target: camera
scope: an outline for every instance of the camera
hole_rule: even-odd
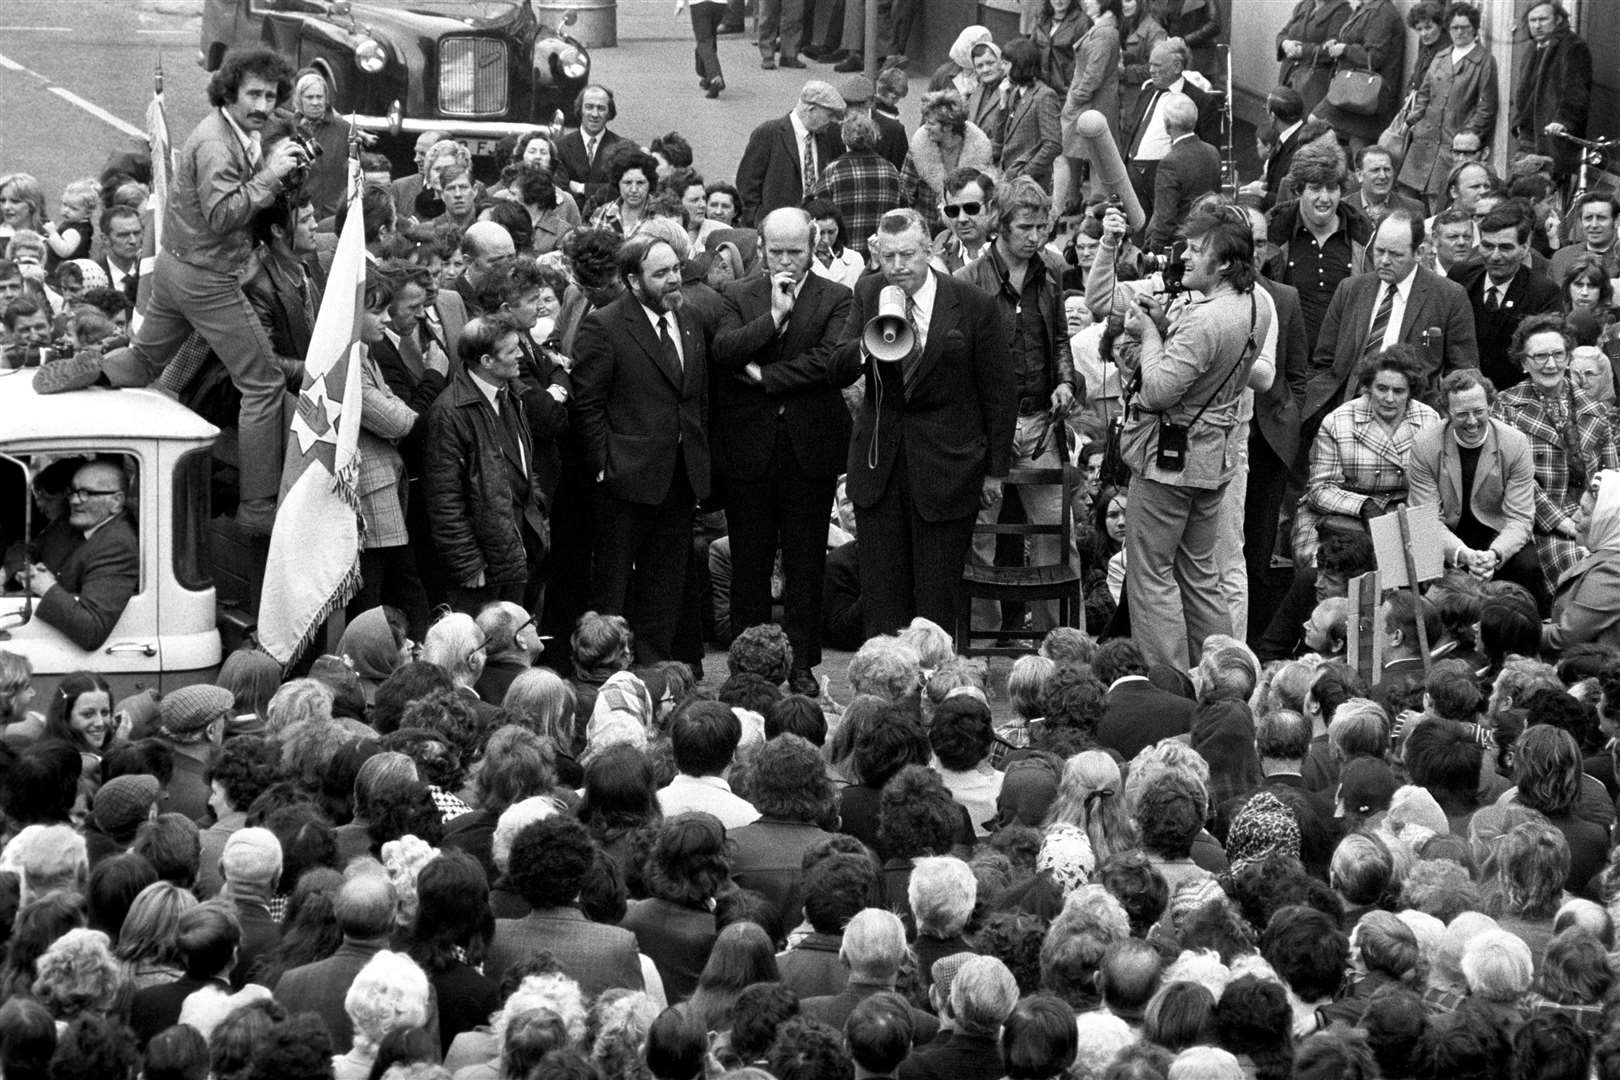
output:
[[[312,164],[321,157],[324,151],[322,146],[308,134],[301,122],[289,131],[287,137],[293,144],[302,150],[305,158],[304,162],[290,171],[283,179],[283,187],[291,189],[300,188],[307,182]]]
[[[1156,292],[1168,297],[1174,297],[1185,290],[1184,277],[1187,267],[1185,259],[1186,245],[1184,241],[1177,241],[1161,251],[1144,253],[1141,258],[1141,267],[1144,277],[1157,272],[1161,277],[1164,287]]]

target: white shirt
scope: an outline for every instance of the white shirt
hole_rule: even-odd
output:
[[[1391,308],[1389,323],[1385,329],[1382,345],[1384,349],[1400,343],[1405,309],[1409,298],[1416,272],[1415,266],[1402,281],[1395,284],[1396,293]],[[1368,327],[1369,333],[1388,286],[1387,283],[1380,281]]]
[[[803,187],[807,190],[818,180],[823,163],[819,160],[819,150],[813,136],[803,122],[797,110],[793,109],[788,115],[794,133],[795,163],[802,167],[806,137],[810,137],[810,152],[813,165],[813,169],[810,175],[801,177]]]
[[[499,400],[497,395],[504,387],[497,386],[474,374],[471,381],[477,387],[498,417],[502,415]],[[520,441],[517,446],[522,467],[526,474],[528,470],[527,455]],[[515,395],[516,390],[510,392]]]
[[[1299,129],[1304,125],[1304,121],[1300,120],[1283,129],[1278,135],[1277,143],[1280,146]]]
[[[727,830],[733,830],[757,822],[761,816],[752,804],[732,793],[729,784],[724,778],[716,776],[695,777],[678,773],[670,784],[656,792],[663,815],[667,818],[680,813],[699,811],[713,814]]]
[[[111,257],[107,257],[104,264],[108,273],[110,287],[120,292],[124,291],[124,282],[139,266],[140,259],[136,258],[131,271],[125,271],[119,268]]]
[[[246,133],[238,124],[227,108],[220,107],[219,111],[242,145],[253,167],[257,168],[262,164],[261,132]]]
[[[1134,159],[1140,161],[1160,161],[1168,154],[1172,141],[1166,130],[1163,113],[1166,93],[1183,92],[1186,81],[1184,75],[1159,94],[1153,106],[1151,114],[1145,121],[1146,128]],[[1155,88],[1143,92],[1152,94]]]
[[[923,284],[911,297],[914,307],[912,318],[916,328],[916,347],[919,353],[925,348],[933,308],[937,295],[937,282],[933,273],[929,271]]]
[[[673,312],[668,312],[661,314],[642,304],[643,310],[651,322],[654,336],[658,338],[662,338],[661,328],[667,325],[669,329],[669,334],[674,344],[677,356],[684,372],[684,353],[681,333],[679,324]],[[663,322],[667,317],[668,323]]]
[[[1451,52],[1451,57],[1454,67],[1459,66],[1470,54],[1478,45],[1478,41],[1472,42],[1465,48],[1460,49],[1454,46]]]

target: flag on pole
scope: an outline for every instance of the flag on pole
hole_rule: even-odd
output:
[[[360,517],[357,484],[359,468],[358,436],[361,422],[360,330],[366,269],[362,214],[346,214],[307,356],[303,383],[286,450],[278,511],[274,522],[259,607],[258,632],[261,647],[286,667],[299,655],[329,615],[347,603],[360,587]]]
[[[161,246],[161,234],[173,164],[173,150],[166,117],[163,87],[162,61],[160,53],[154,76],[154,92],[145,117],[152,172],[151,193],[142,214],[143,224],[143,246],[140,260],[135,309],[130,321],[131,334],[138,327],[148,307],[155,277],[155,266]]]

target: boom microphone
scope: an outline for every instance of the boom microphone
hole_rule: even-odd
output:
[[[1076,120],[1076,130],[1086,145],[1086,154],[1092,166],[1094,178],[1103,192],[1118,197],[1126,214],[1130,231],[1134,232],[1146,226],[1146,218],[1116,143],[1102,114],[1095,110],[1085,110]]]

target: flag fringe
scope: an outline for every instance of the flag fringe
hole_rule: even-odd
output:
[[[293,666],[303,656],[326,621],[335,613],[346,606],[358,592],[362,582],[361,564],[357,552],[357,557],[338,585],[332,596],[314,613],[308,625],[301,633],[289,654],[288,660],[282,666],[282,674],[284,678]]]

